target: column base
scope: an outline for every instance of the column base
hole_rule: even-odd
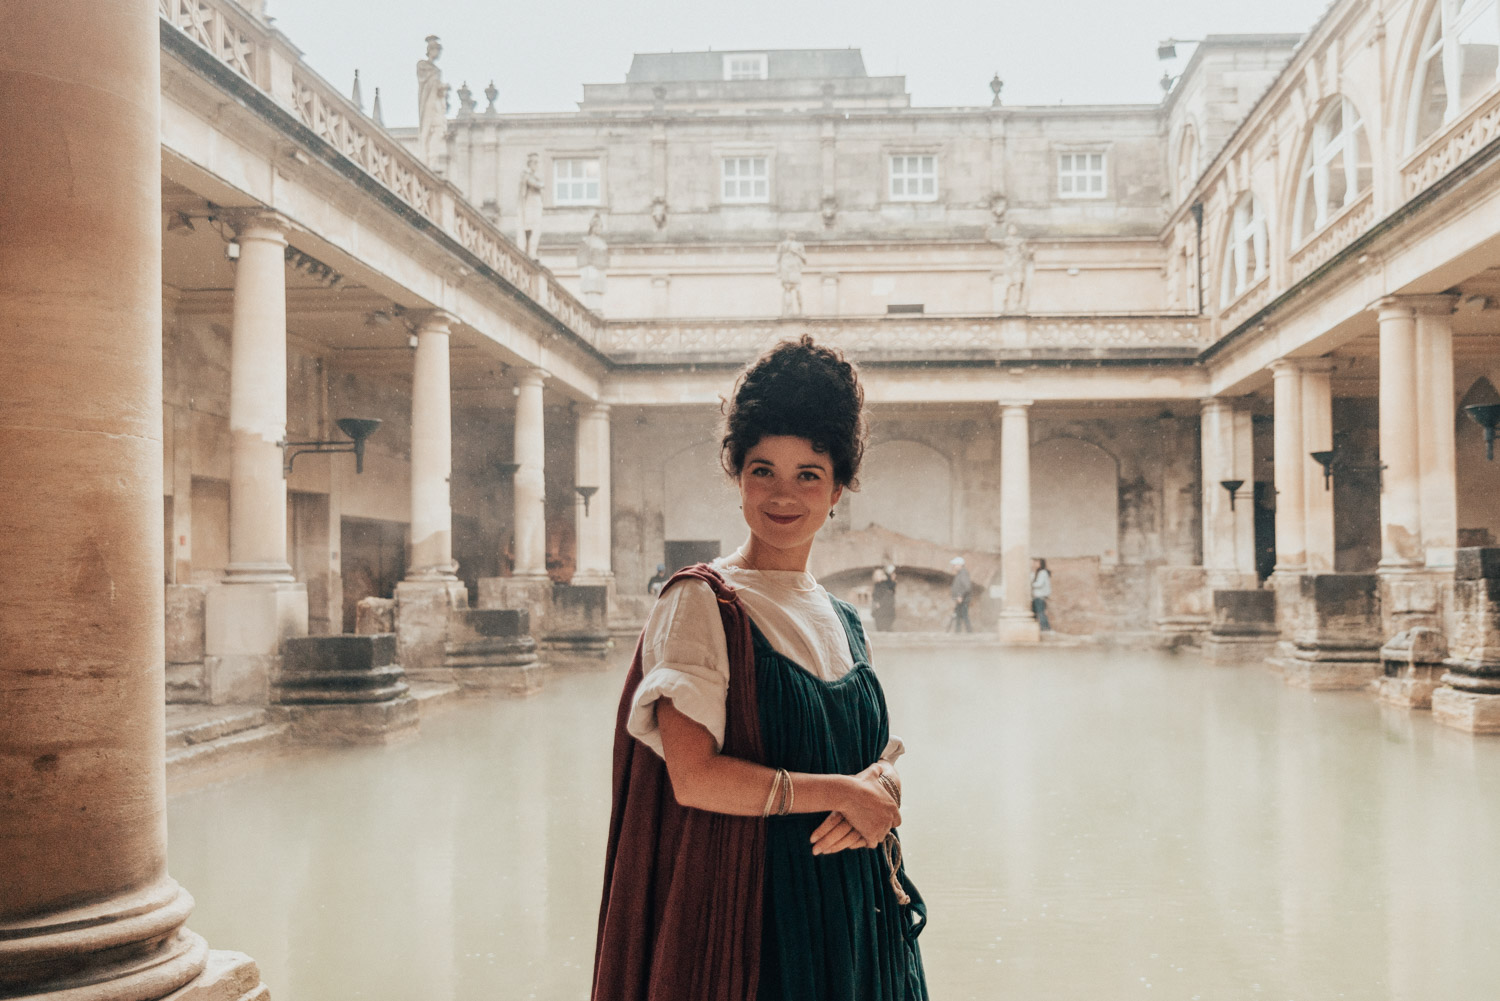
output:
[[[1285,682],[1293,687],[1315,690],[1359,689],[1368,687],[1370,683],[1381,675],[1381,664],[1378,658],[1378,651],[1371,649],[1334,650],[1326,648],[1310,648],[1295,643],[1292,657],[1280,659],[1276,664]]]
[[[1036,618],[1029,613],[1002,613],[998,626],[998,638],[1002,643],[1019,644],[1038,644],[1041,640],[1040,628]]]
[[[1431,697],[1432,719],[1445,726],[1474,734],[1500,734],[1500,693],[1492,694],[1462,691],[1445,684],[1433,690]]]
[[[279,710],[290,724],[290,736],[295,741],[306,744],[333,745],[366,745],[390,743],[416,733],[419,721],[418,702],[408,694],[384,702],[334,704],[314,704],[287,706]]]
[[[1278,642],[1276,634],[1254,635],[1220,635],[1211,633],[1202,643],[1201,656],[1205,663],[1217,666],[1250,666],[1262,664],[1276,653]]]
[[[1442,677],[1446,672],[1447,644],[1443,633],[1437,630],[1418,626],[1400,633],[1387,642],[1381,649],[1383,674],[1373,686],[1381,702],[1408,709],[1430,709],[1432,692],[1442,683]]]
[[[305,585],[300,582],[277,581],[253,583],[222,583],[209,588],[205,598],[205,648],[203,690],[204,700],[212,704],[247,704],[266,705],[270,700],[270,684],[279,667],[282,640],[308,634],[308,603]]]
[[[449,619],[453,612],[468,608],[467,591],[463,582],[456,579],[401,580],[395,587],[395,629],[397,636],[396,662],[411,676],[424,675],[443,667],[449,628]]]
[[[537,646],[529,631],[529,614],[518,609],[470,609],[455,614],[446,653],[445,679],[457,684],[466,692],[501,692],[514,696],[526,696],[539,692],[545,683],[548,670],[537,658]]]
[[[191,982],[166,997],[161,1001],[270,1001],[270,990],[263,984],[257,964],[248,956],[239,952],[220,950],[209,950],[204,971]]]

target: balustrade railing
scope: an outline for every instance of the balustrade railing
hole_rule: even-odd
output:
[[[1409,199],[1447,174],[1479,149],[1500,137],[1500,89],[1467,113],[1417,151],[1401,168],[1402,188],[1405,197]]]

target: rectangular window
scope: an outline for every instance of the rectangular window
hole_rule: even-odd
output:
[[[1060,154],[1058,164],[1058,193],[1061,198],[1104,198],[1106,194],[1105,169],[1106,158],[1104,152],[1073,152]]]
[[[768,72],[767,57],[765,53],[749,54],[726,54],[723,58],[724,79],[730,81],[753,80],[767,80]]]
[[[892,155],[890,159],[889,181],[891,199],[901,201],[932,201],[937,199],[936,155]]]
[[[727,203],[765,203],[769,201],[768,158],[762,157],[727,157],[722,160],[722,181],[723,201]]]
[[[600,200],[600,161],[596,159],[559,159],[554,161],[554,205],[598,205]]]

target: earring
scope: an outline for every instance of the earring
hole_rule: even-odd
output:
[[[833,509],[831,509],[828,517],[832,520],[836,515],[836,511]]]

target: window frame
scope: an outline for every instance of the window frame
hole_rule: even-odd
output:
[[[723,152],[718,155],[720,164],[719,187],[719,201],[725,205],[770,205],[772,190],[772,177],[771,156],[763,152]],[[763,177],[755,174],[740,175],[736,166],[736,174],[733,178],[727,173],[729,162],[753,164],[758,161],[764,164]],[[752,191],[750,196],[728,194],[727,187],[732,180],[738,187],[749,181]],[[763,196],[756,196],[754,192],[755,181],[764,181],[765,189]]]
[[[1220,287],[1221,309],[1227,308],[1268,277],[1270,269],[1268,223],[1261,200],[1250,190],[1237,199],[1229,217],[1226,248],[1221,265],[1221,282]],[[1249,269],[1247,250],[1255,256],[1255,267],[1252,273]]]
[[[1305,243],[1366,193],[1373,184],[1373,159],[1366,125],[1355,104],[1344,94],[1328,102],[1316,118],[1309,136],[1295,194],[1293,218],[1294,245]],[[1337,208],[1329,208],[1327,195],[1332,177],[1331,162],[1343,155],[1345,187],[1343,200]],[[1341,131],[1331,136],[1327,134],[1328,122],[1336,109],[1341,113]],[[1315,212],[1311,222],[1305,218],[1306,195],[1310,184],[1313,189]],[[1366,159],[1360,162],[1361,146]]]
[[[886,197],[892,202],[915,203],[937,202],[941,197],[939,157],[936,152],[924,150],[894,151],[886,153],[887,171]],[[897,193],[895,189],[898,179],[903,183],[903,188],[909,188],[913,181],[920,182],[931,179],[931,192]],[[931,168],[930,177],[927,173],[906,174],[904,168],[912,161],[916,161],[920,167],[923,161],[930,161]],[[898,177],[896,169],[897,160],[903,164],[903,173]]]
[[[559,154],[552,157],[552,204],[557,207],[597,207],[603,205],[603,157],[596,154]],[[593,180],[594,193],[592,199],[587,196],[588,177],[570,177],[565,179],[559,176],[559,168],[564,164],[575,164],[578,163],[593,163],[595,167],[595,176]],[[583,184],[585,191],[583,198],[562,197],[562,187],[565,183],[570,185]]]
[[[1411,153],[1463,116],[1465,112],[1476,105],[1500,83],[1500,59],[1496,60],[1495,79],[1465,100],[1462,91],[1463,75],[1462,71],[1461,34],[1486,15],[1495,20],[1492,29],[1500,40],[1500,0],[1481,0],[1475,9],[1459,15],[1460,0],[1437,0],[1420,36],[1422,40],[1417,50],[1411,88],[1407,98],[1407,120],[1405,132],[1405,152]],[[1444,110],[1437,124],[1424,134],[1418,134],[1422,117],[1423,100],[1428,84],[1428,73],[1435,58],[1442,73],[1445,96]]]
[[[1110,160],[1108,149],[1100,147],[1083,147],[1079,148],[1065,148],[1055,150],[1056,160],[1056,197],[1061,200],[1103,200],[1109,197],[1110,186],[1108,177]],[[1070,163],[1076,164],[1077,157],[1099,157],[1099,166],[1096,170],[1091,166],[1081,171],[1074,166],[1064,171],[1064,158],[1070,158]],[[1078,178],[1091,179],[1097,177],[1099,181],[1099,189],[1079,191],[1076,186]],[[1065,177],[1074,182],[1074,190],[1065,191],[1063,182]]]
[[[727,82],[741,82],[768,79],[768,55],[762,52],[723,53],[722,67],[723,71],[723,80]],[[736,61],[744,63],[755,61],[755,76],[735,75],[734,65]]]

